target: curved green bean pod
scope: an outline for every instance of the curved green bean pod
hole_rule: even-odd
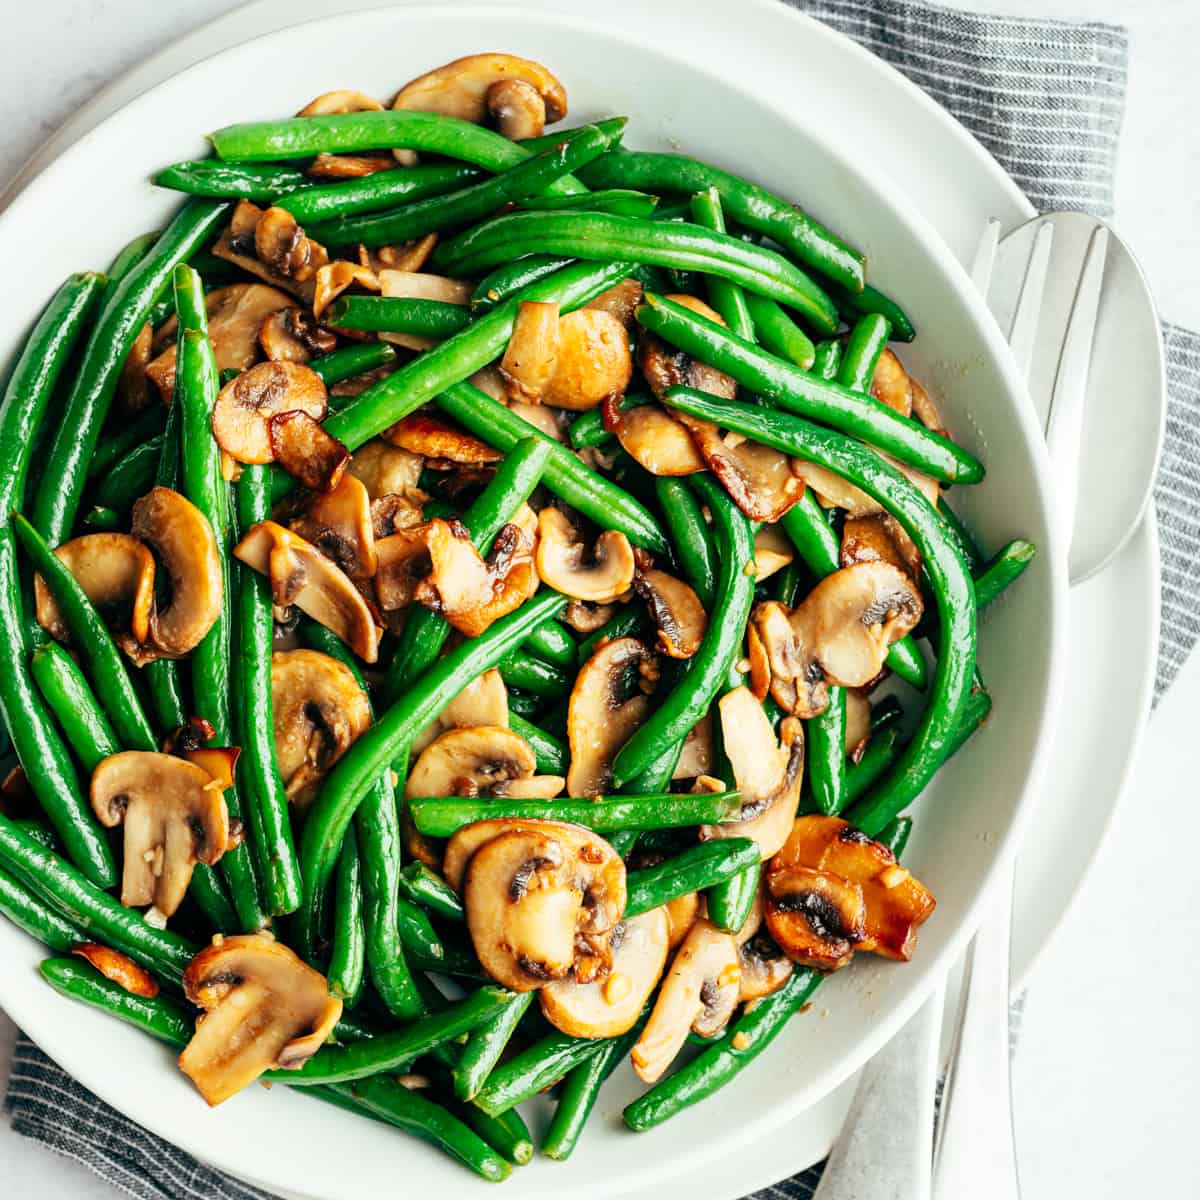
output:
[[[574,667],[576,659],[576,642],[566,630],[559,623],[552,623],[536,630],[526,642],[526,649],[552,665]]]
[[[146,493],[154,483],[163,446],[163,436],[160,434],[136,445],[112,466],[97,486],[96,499],[99,506],[111,508],[122,513],[127,513],[136,499]]]
[[[629,872],[627,879],[627,901],[624,917],[629,918],[692,892],[701,891],[723,882],[760,863],[761,855],[756,843],[748,838],[726,838],[704,842],[654,866]]]
[[[817,811],[827,815],[839,812],[847,801],[845,747],[846,711],[846,694],[843,688],[831,685],[829,689],[829,701],[825,711],[808,721],[806,729],[807,736],[806,755],[810,788]]]
[[[62,953],[69,953],[75,945],[87,939],[79,930],[25,887],[14,876],[0,869],[0,912],[26,933],[53,949]]]
[[[748,291],[744,297],[752,321],[755,340],[772,353],[806,370],[812,370],[815,363],[815,348],[811,339],[788,315],[775,301]]]
[[[831,281],[829,292],[847,324],[853,324],[857,318],[864,315],[879,314],[887,319],[892,328],[892,336],[896,341],[911,342],[916,334],[913,324],[903,309],[894,301],[871,285],[866,283],[859,291],[850,291]]]
[[[733,932],[739,931],[748,919],[758,894],[761,875],[761,863],[756,863],[708,890],[706,900],[708,918],[719,928]]]
[[[306,179],[306,186],[289,190],[285,198],[278,203],[303,225],[323,221],[329,223],[339,218],[386,209],[397,203],[409,203],[447,194],[462,186],[479,180],[484,173],[477,168],[463,163],[425,164],[375,172],[360,178],[314,185],[311,179]]]
[[[52,640],[35,648],[31,661],[31,671],[47,703],[55,714],[64,733],[83,769],[90,776],[102,759],[117,753],[121,748],[111,724],[96,699],[83,673],[69,655]]]
[[[869,394],[878,360],[891,335],[891,324],[885,317],[877,314],[867,314],[860,318],[854,325],[844,350],[837,378],[838,383],[852,391]]]
[[[110,432],[98,445],[87,472],[87,479],[94,480],[103,477],[134,448],[162,433],[166,423],[167,413],[163,406],[156,403],[139,414],[117,431]]]
[[[219,160],[207,159],[178,162],[161,170],[152,178],[155,185],[193,195],[218,199],[245,199],[257,202],[270,201],[302,189],[314,190],[312,180],[303,170],[275,164],[254,165],[225,163]]]
[[[365,974],[365,936],[363,916],[362,872],[357,839],[353,826],[347,829],[339,858],[333,892],[333,928],[327,977],[330,993],[343,999],[347,1008],[353,1008],[360,998]]]
[[[726,325],[740,336],[749,340],[755,340],[755,327],[747,302],[747,293],[737,284],[712,274],[706,280],[706,290],[712,306],[723,318]],[[727,230],[719,194],[715,188],[709,188],[690,197],[690,214],[694,224],[721,234],[726,234]]]
[[[509,728],[527,741],[535,753],[538,772],[549,774],[565,774],[569,763],[569,752],[565,743],[510,710],[509,717]]]
[[[384,342],[366,342],[339,349],[313,359],[307,364],[322,380],[329,387],[359,374],[393,364],[397,358],[394,347]]]
[[[471,322],[471,314],[465,306],[434,300],[358,295],[340,296],[331,304],[324,315],[324,322],[336,329],[349,329],[371,332],[404,333],[440,340],[459,332]]]
[[[604,1051],[610,1039],[579,1039],[556,1031],[495,1068],[482,1089],[475,1095],[474,1103],[489,1114],[498,1115],[529,1099],[564,1076],[575,1067]]]
[[[712,605],[716,584],[716,553],[709,528],[695,494],[683,479],[658,475],[655,479],[655,490],[676,557],[686,577],[707,610]]]
[[[508,1002],[491,1020],[472,1031],[463,1047],[453,1071],[453,1085],[455,1093],[461,1100],[471,1101],[485,1085],[524,1015],[529,1009],[534,997],[534,992],[511,993]]]
[[[570,693],[573,677],[561,668],[530,655],[522,648],[505,656],[497,666],[506,685],[549,700],[560,698]]]
[[[475,288],[470,299],[472,312],[478,314],[489,311],[527,287],[553,274],[572,263],[575,259],[543,254],[533,254],[509,263],[503,264],[485,276]]]
[[[464,912],[461,900],[443,879],[422,863],[415,862],[403,867],[399,877],[399,893],[414,904],[420,905],[442,918],[457,922],[464,921]]]

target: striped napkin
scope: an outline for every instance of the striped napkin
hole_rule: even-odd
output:
[[[1004,166],[1040,210],[1083,209],[1104,217],[1112,214],[1114,173],[1125,95],[1128,46],[1126,31],[1109,25],[980,16],[929,5],[883,0],[786,0],[855,39],[898,68],[966,125]],[[19,1040],[6,1103],[14,1129],[89,1167],[123,1193],[148,1200],[261,1200],[266,1194],[209,1169],[121,1116],[84,1090],[26,1039]],[[1170,396],[1166,447],[1156,496],[1163,558],[1163,635],[1156,694],[1168,687],[1200,633],[1194,598],[1200,578],[1200,424],[1200,335],[1168,325],[1165,330]],[[809,1200],[821,1174],[818,1166],[760,1192],[747,1200]]]

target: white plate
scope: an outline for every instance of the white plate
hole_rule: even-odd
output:
[[[755,94],[771,98],[772,107],[804,106],[807,118],[816,124],[836,113],[838,132],[849,144],[871,146],[870,175],[878,180],[880,168],[894,171],[917,201],[917,209],[934,220],[960,259],[965,256],[984,215],[998,215],[1007,222],[1025,214],[1011,184],[971,140],[913,88],[856,47],[777,6],[757,2],[738,10],[738,38],[731,39],[718,18],[728,19],[729,9],[722,6],[681,5],[671,0],[646,9],[618,0],[604,8],[610,24],[622,12],[636,21],[639,42],[669,46],[677,70],[681,59],[717,62],[724,77],[752,81]],[[533,1169],[522,1172],[525,1194],[534,1195],[563,1183],[569,1171],[572,1189],[583,1194],[614,1195],[645,1191],[655,1181],[678,1177],[681,1163],[707,1164],[697,1195],[732,1195],[798,1168],[824,1150],[833,1127],[828,1120],[822,1122],[818,1138],[796,1138],[793,1128],[766,1141],[784,1145],[789,1152],[765,1175],[758,1149],[733,1156],[729,1152],[780,1122],[844,1073],[850,1059],[862,1056],[881,1041],[915,1005],[939,968],[944,967],[963,941],[970,920],[966,916],[950,934],[944,925],[939,936],[932,926],[924,947],[924,980],[909,968],[901,986],[894,972],[859,970],[826,988],[820,1002],[831,1007],[830,1019],[800,1023],[773,1052],[772,1067],[759,1067],[753,1091],[740,1085],[730,1090],[719,1104],[707,1106],[711,1112],[737,1113],[737,1128],[731,1131],[728,1116],[715,1120],[701,1109],[649,1136],[633,1139],[625,1136],[614,1146],[611,1122],[605,1122],[569,1167],[552,1167]],[[268,1106],[263,1097],[245,1097],[206,1122],[181,1120],[182,1113],[195,1117],[195,1102],[172,1086],[148,1093],[147,1071],[157,1083],[158,1059],[141,1044],[117,1035],[110,1024],[97,1022],[76,1008],[51,1003],[43,989],[25,989],[17,971],[18,980],[12,988],[3,983],[5,1003],[43,1045],[97,1091],[142,1121],[210,1160],[236,1166],[245,1174],[303,1192],[338,1194],[339,1176],[322,1163],[301,1162],[296,1151],[281,1165],[261,1155],[272,1139],[260,1135],[270,1121],[288,1121],[292,1147],[308,1146],[306,1132],[319,1126],[337,1132],[337,1163],[356,1162],[354,1188],[369,1187],[377,1169],[381,1180],[403,1159],[402,1170],[428,1174],[428,1180],[458,1195],[474,1189],[459,1173],[442,1173],[436,1160],[388,1142],[386,1161],[381,1163],[377,1140],[335,1114],[321,1114],[322,1121],[310,1121],[309,1107],[278,1091]],[[311,40],[305,53],[271,57],[263,46],[249,46],[236,58],[242,65],[239,74],[226,76],[226,85],[216,102],[209,100],[206,119],[213,124],[254,111],[277,111],[308,98],[307,92],[340,84],[349,73],[357,83],[365,79],[382,90],[405,74],[409,61],[422,65],[449,55],[440,51],[439,22],[449,14],[442,10],[428,15],[420,33],[421,54],[408,50],[390,55],[385,80],[380,69],[345,63],[338,78],[326,77],[336,59],[328,29],[321,49]],[[697,118],[685,95],[672,91],[675,75],[638,70],[637,47],[629,45],[618,69],[611,71],[598,107],[613,103],[607,90],[611,85],[643,129],[646,125],[663,135],[677,129],[690,147],[704,154],[704,131],[688,127]],[[978,839],[994,838],[985,851],[974,853],[965,870],[938,885],[936,866],[922,867],[930,852],[927,833],[914,842],[914,862],[964,914],[973,907],[987,878],[1012,847],[1012,829],[1002,829],[1013,799],[1011,788],[1000,788],[1003,794],[992,799],[988,818],[976,831]],[[114,129],[130,133],[139,114],[143,125],[136,128],[154,144],[123,161],[130,171],[142,169],[141,162],[166,161],[162,156],[181,156],[193,149],[179,133],[187,89],[196,75],[169,84],[152,101],[159,111],[171,112],[171,132],[154,129],[145,104],[123,114],[102,135],[115,136]],[[1007,736],[1000,726],[1003,713],[1019,709],[1018,693],[1030,704],[1030,690],[1009,663],[990,661],[997,642],[1014,640],[1006,632],[1036,625],[1022,616],[1019,597],[994,617],[991,653],[985,645],[984,664],[999,701],[1010,688],[1011,705],[1000,704],[988,740]],[[198,55],[261,30],[272,28],[282,18],[277,7],[261,4],[214,25],[201,36],[186,40],[165,60],[172,71]],[[870,199],[871,183],[843,166],[833,190],[825,190],[823,172],[811,170],[816,148],[792,151],[808,167],[808,196],[849,199],[847,211],[827,203],[823,209],[830,220],[862,238],[856,223],[857,208],[880,203]],[[936,188],[933,178],[913,179],[914,146],[925,145],[950,177],[979,183],[974,206],[946,204],[945,189]],[[524,20],[515,16],[505,20],[503,37],[488,36],[487,23],[496,16],[494,5],[478,11],[470,32],[482,45],[507,44],[536,54],[540,35],[519,33]],[[305,63],[305,95],[297,96],[293,88],[268,104],[261,69],[280,71],[299,62]],[[1007,531],[998,516],[1021,497],[993,497],[992,509],[977,522],[988,542],[1000,540]],[[561,71],[577,97],[586,91],[571,55],[547,49],[544,55]],[[111,89],[100,101],[112,107],[151,82],[153,72],[143,68],[125,88]],[[118,1049],[128,1063],[124,1076],[147,1086],[140,1088],[115,1079],[102,1067]],[[1035,568],[1028,581],[1031,595],[1038,588],[1052,620],[1055,590],[1046,576],[1039,579]],[[906,129],[904,148],[895,139],[879,138],[874,114],[887,111],[892,127]],[[767,156],[746,162],[743,168],[769,178],[787,170]],[[715,1168],[720,1158],[741,1163],[735,1184],[721,1184]],[[895,241],[873,247],[886,286],[888,255],[897,269]],[[332,4],[289,3],[286,18],[294,21],[311,11],[330,12]],[[936,362],[918,362],[918,368],[947,384],[945,372],[954,366],[944,356]],[[129,234],[149,223],[152,200],[144,188],[146,219],[134,212],[121,228]],[[764,1098],[778,1087],[784,1075],[789,1101],[768,1106]],[[655,127],[650,115],[674,109],[674,122]],[[79,152],[73,152],[73,163],[57,165],[50,178],[65,178],[62,168],[80,166]],[[869,107],[853,108],[845,104],[848,93],[868,98]],[[525,15],[537,7],[557,13],[562,6],[546,2],[523,5]],[[989,776],[973,789],[963,787],[963,793],[986,791],[999,785]],[[861,1019],[865,1008],[875,1009],[870,1030],[862,1036]],[[589,48],[603,46],[606,30],[592,29]],[[722,157],[736,165],[743,160],[729,150],[730,141],[722,146]],[[605,1112],[619,1112],[619,1096],[607,1097]],[[966,782],[964,773],[951,771],[947,784]],[[100,257],[120,239],[107,242],[96,241]],[[962,281],[936,253],[939,269]],[[804,61],[804,79],[796,80],[796,62]],[[853,1040],[853,1055],[835,1048]],[[982,334],[990,353],[994,347],[994,335]],[[338,35],[350,33],[348,21],[336,26]],[[713,12],[713,21],[706,26],[701,17],[705,10]],[[633,75],[642,90],[618,77]],[[748,148],[739,147],[739,154],[753,154],[753,135]],[[464,50],[461,33],[451,52]],[[1030,444],[1028,451],[1036,460],[1039,447]],[[1041,924],[1046,925],[1048,909],[1041,908]],[[215,71],[221,64],[207,64],[205,73]],[[1028,423],[1022,419],[1022,434],[1028,436]],[[97,1054],[97,1042],[111,1054]],[[1034,536],[1047,538],[1046,531],[1033,530]],[[256,1158],[252,1152],[256,1141],[261,1152]],[[37,192],[43,198],[53,194],[47,189]],[[272,47],[278,51],[285,43],[277,40]],[[812,1123],[806,1115],[804,1125],[811,1132]],[[802,136],[789,145],[803,146]],[[778,119],[764,112],[765,122]],[[746,98],[735,96],[735,108]],[[1031,532],[1028,520],[1020,532]],[[95,152],[94,144],[80,149]],[[296,36],[312,37],[314,30]]]

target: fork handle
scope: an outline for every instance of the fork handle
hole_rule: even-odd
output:
[[[1020,1195],[1012,1121],[1009,1022],[1012,879],[1010,874],[999,889],[993,909],[978,930],[966,959],[962,989],[962,1008],[942,1100],[941,1117],[934,1148],[934,1200],[1019,1200]]]

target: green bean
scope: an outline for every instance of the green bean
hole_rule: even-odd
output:
[[[478,180],[484,172],[461,162],[414,166],[374,172],[364,177],[317,185],[306,179],[306,186],[290,190],[280,204],[302,225],[386,209],[398,202],[409,203],[449,193],[461,186]]]
[[[543,254],[533,254],[509,263],[503,264],[485,276],[474,289],[471,299],[472,312],[478,314],[489,311],[524,289],[573,263],[575,259]]]
[[[706,609],[711,607],[715,593],[717,569],[715,548],[710,530],[695,494],[683,479],[664,476],[655,478],[655,490],[676,557],[686,577]]]
[[[324,315],[325,323],[336,329],[348,329],[371,332],[404,333],[440,340],[459,332],[471,322],[471,314],[465,306],[433,300],[359,295],[343,295],[333,302]]]
[[[204,200],[190,200],[166,229],[151,252],[129,272],[104,303],[86,347],[46,459],[32,513],[32,523],[51,545],[58,545],[69,535],[82,497],[88,467],[98,441],[126,357],[151,308],[175,267],[209,238],[225,215],[227,205]]]
[[[772,238],[804,265],[856,292],[863,288],[866,267],[862,255],[788,201],[743,178],[710,165],[682,155],[637,152],[606,155],[583,170],[580,176],[592,187],[634,187],[646,191],[695,193],[714,186],[718,190],[726,214],[745,228]]]
[[[568,195],[541,195],[520,201],[522,207],[540,210],[559,210],[566,209],[613,213],[620,215],[648,219],[654,215],[659,203],[658,197],[631,189],[606,189],[598,191]]]
[[[787,453],[807,458],[847,479],[885,507],[913,540],[926,563],[941,624],[937,662],[929,703],[912,740],[889,774],[851,809],[847,819],[873,837],[920,792],[945,759],[964,703],[970,691],[975,662],[976,616],[972,579],[939,517],[919,491],[898,471],[869,448],[793,416],[717,401],[687,389],[670,389],[667,402]]]
[[[745,627],[754,597],[754,576],[746,573],[746,566],[753,560],[753,541],[749,523],[721,487],[707,475],[695,477],[694,483],[712,513],[720,569],[719,580],[702,644],[690,660],[687,675],[621,748],[613,762],[612,777],[618,788],[642,771],[667,746],[682,741],[708,709],[741,650]]]
[[[313,359],[307,364],[322,380],[329,387],[360,374],[394,364],[396,357],[395,348],[385,342],[367,342],[342,348]]]
[[[216,358],[207,334],[204,298],[197,273],[183,264],[173,275],[179,326],[174,403],[180,406],[180,436],[183,492],[207,520],[214,534],[223,577],[222,605],[215,623],[190,655],[194,711],[211,722],[216,745],[230,745],[233,741],[234,718],[230,669],[232,657],[230,616],[234,602],[229,556],[232,537],[229,491],[221,470],[220,451],[211,433],[211,414],[218,390]],[[244,931],[254,932],[265,924],[249,847],[243,843],[222,855],[221,866],[239,922]],[[245,821],[237,783],[223,792],[231,820]]]
[[[530,1132],[519,1112],[514,1109],[494,1117],[487,1114],[473,1104],[458,1103],[453,1106],[455,1113],[490,1146],[509,1162],[515,1165],[526,1165],[533,1160],[535,1149]]]
[[[985,561],[984,556],[973,536],[956,511],[947,504],[943,503],[938,506],[939,514],[950,535],[954,538],[957,547],[973,576],[979,570]]]
[[[602,408],[596,408],[584,412],[573,421],[568,429],[568,436],[573,448],[580,450],[600,445],[613,440],[614,435],[605,429]],[[620,399],[618,409],[623,412],[652,403],[651,397],[638,394],[627,394]]]
[[[161,433],[166,422],[166,411],[163,406],[155,403],[129,421],[119,430],[110,432],[98,445],[87,472],[87,479],[92,480],[101,478],[134,448]]]
[[[462,1050],[453,1072],[454,1093],[463,1101],[472,1101],[484,1086],[510,1041],[518,1025],[534,999],[534,992],[510,993],[508,1002],[491,1020],[473,1030]]]
[[[127,749],[156,750],[156,742],[122,658],[107,628],[69,568],[50,548],[30,523],[18,514],[13,517],[13,526],[22,548],[45,582],[58,605],[64,621],[88,667],[121,743]]]
[[[69,276],[41,314],[10,375],[0,405],[0,570],[0,713],[37,800],[60,837],[70,857],[89,881],[103,887],[113,886],[118,876],[110,847],[81,789],[68,750],[33,684],[25,653],[32,643],[27,639],[15,540],[9,518],[23,503],[26,479],[35,438],[62,371],[100,301],[105,278],[95,273]]]
[[[529,1099],[564,1076],[575,1067],[604,1051],[609,1039],[580,1039],[555,1031],[493,1070],[485,1085],[475,1096],[474,1103],[487,1113],[498,1115]]]
[[[180,985],[183,972],[196,953],[196,948],[177,934],[148,925],[141,913],[122,906],[119,901],[89,882],[81,873],[25,833],[10,819],[0,815],[0,864],[24,885],[83,931],[89,938],[113,947],[174,984]]]
[[[125,245],[114,258],[106,273],[110,287],[120,282],[150,251],[162,233],[156,230],[136,236]]]
[[[975,577],[976,606],[982,610],[1023,573],[1036,555],[1036,546],[1028,541],[1016,539],[1005,546]]]
[[[332,1090],[378,1118],[435,1145],[489,1182],[501,1182],[511,1173],[511,1167],[496,1151],[451,1112],[393,1079],[381,1077],[359,1079],[351,1086],[336,1086]]]
[[[873,734],[880,732],[901,720],[903,716],[903,707],[896,695],[887,695],[871,707],[870,727]]]
[[[761,864],[756,863],[719,884],[712,887],[706,892],[707,917],[719,928],[735,932],[741,929],[748,919],[758,893],[761,874]]]
[[[982,686],[975,686],[969,693],[961,711],[958,724],[948,740],[947,759],[957,753],[984,721],[989,714],[992,707],[991,697]]]
[[[770,299],[748,292],[744,297],[753,324],[754,340],[760,343],[765,349],[805,370],[812,370],[815,359],[815,348],[811,339],[788,315],[780,305]]]
[[[509,714],[528,718],[536,716],[545,706],[541,698],[527,694],[515,689],[507,689]]]
[[[311,225],[308,232],[321,243],[333,245],[361,244],[370,247],[392,244],[472,224],[506,205],[534,198],[578,168],[605,152],[624,129],[625,120],[619,117],[600,126],[587,126],[566,140],[519,163],[503,172],[447,195],[438,195],[383,212],[347,217]]]
[[[912,830],[913,822],[911,818],[901,816],[894,819],[880,834],[878,840],[890,850],[898,859],[902,854],[908,842]]]
[[[695,271],[717,276],[797,309],[820,331],[833,333],[839,324],[833,304],[813,280],[779,253],[695,225],[666,223],[612,214],[571,211],[561,212],[524,211],[499,216],[478,225],[439,246],[431,260],[432,269],[453,275],[473,275],[527,253],[552,253],[603,262],[636,262]]]
[[[717,793],[602,796],[586,799],[527,800],[498,797],[483,799],[440,797],[413,798],[409,802],[410,812],[418,830],[427,836],[448,837],[466,825],[489,819],[546,819],[573,822],[603,834],[623,830],[677,828],[719,823],[739,819],[741,810],[740,792],[726,791]]]
[[[24,818],[15,818],[15,824],[31,838],[43,846],[59,854],[60,850],[57,838],[53,830],[46,822],[34,817],[26,817]]]
[[[106,532],[118,530],[123,522],[120,514],[114,509],[106,506],[96,505],[89,509],[80,521],[81,527],[90,532]]]
[[[576,658],[576,642],[559,623],[552,623],[536,630],[527,641],[525,645],[526,649],[553,665],[574,667]]]
[[[438,957],[426,957],[422,951],[413,944],[408,944],[406,948],[413,965],[421,971],[439,972],[445,975],[455,976],[476,981],[489,982],[490,978],[482,969],[472,949],[463,943],[443,938],[441,944],[442,954]],[[418,975],[414,977],[419,981],[422,977]]]
[[[716,276],[709,276],[706,281],[706,289],[710,303],[723,319],[726,325],[742,337],[752,341],[755,337],[755,327],[747,302],[747,294],[736,284]],[[692,196],[690,203],[690,215],[694,224],[721,234],[727,234],[725,219],[717,189],[711,187]]]
[[[178,162],[158,172],[153,178],[155,185],[193,195],[221,199],[245,199],[257,202],[271,201],[302,189],[312,190],[312,181],[303,170],[274,164],[254,165],[239,165],[209,159]]]
[[[442,918],[459,922],[465,920],[461,901],[457,895],[442,878],[422,863],[414,862],[403,868],[400,873],[398,882],[400,894],[413,903],[421,905]]]
[[[133,994],[107,978],[89,964],[77,958],[49,958],[39,964],[39,971],[54,990],[62,995],[119,1017],[169,1045],[181,1048],[189,1042],[193,1033],[193,1021],[181,1006],[162,996],[149,998]]]
[[[756,843],[748,838],[710,839],[654,866],[629,872],[627,879],[626,919],[684,895],[709,888],[759,864],[761,856]]]
[[[891,334],[891,323],[883,316],[876,314],[866,314],[855,323],[845,347],[836,382],[850,390],[869,395],[879,357],[886,346]]]
[[[619,608],[612,618],[578,645],[578,662],[581,667],[602,642],[637,634],[646,622],[646,617],[640,606],[628,604]]]
[[[54,642],[46,642],[33,651],[30,670],[47,703],[54,713],[85,773],[89,776],[103,759],[120,751],[120,744],[107,717],[98,703],[83,673],[67,653]]]
[[[523,738],[534,751],[538,771],[547,774],[565,774],[569,761],[569,751],[567,745],[560,739],[553,736],[510,710],[509,719],[509,728]],[[510,694],[510,706],[512,698]]]
[[[422,909],[402,896],[398,896],[396,901],[397,927],[402,945],[421,957],[422,961],[439,961],[445,957],[445,952],[440,940],[428,917]]]
[[[14,924],[23,931],[56,951],[68,954],[77,943],[87,940],[80,931],[26,888],[15,877],[0,869],[0,911]]]
[[[485,633],[454,648],[420,677],[420,682],[388,707],[333,768],[307,818],[302,838],[301,861],[305,897],[300,912],[301,937],[311,942],[317,899],[322,894],[344,831],[371,785],[419,731],[467,684],[492,666],[540,624],[555,617],[565,604],[565,599],[554,592],[544,592],[527,601],[521,608],[495,622]]]
[[[836,379],[840,364],[842,353],[842,343],[834,338],[818,344],[815,350],[811,373],[821,379],[828,381]]]
[[[626,491],[583,464],[571,451],[468,383],[459,383],[448,388],[433,398],[435,405],[459,424],[505,454],[526,437],[535,437],[552,447],[542,482],[547,489],[602,527],[624,532],[632,544],[657,553],[668,553],[668,547],[656,520],[643,505]]]
[[[846,694],[843,688],[830,684],[828,703],[824,711],[808,721],[806,755],[808,762],[808,776],[813,799],[818,812],[828,814],[838,813],[847,801],[845,749],[846,713]]]
[[[301,1086],[316,1084],[346,1082],[385,1072],[395,1072],[405,1069],[416,1059],[472,1030],[495,1015],[507,1001],[510,993],[496,986],[484,986],[443,1011],[424,1016],[394,1031],[380,1033],[368,1040],[345,1045],[326,1044],[302,1068],[293,1072],[271,1072],[268,1078]]]
[[[355,831],[352,826],[346,831],[339,858],[334,888],[333,913],[333,929],[327,977],[330,993],[343,999],[347,1008],[354,1008],[361,994],[365,972],[365,934],[363,916],[362,870]]]
[[[560,668],[528,655],[522,648],[505,656],[498,665],[500,673],[506,685],[552,700],[564,696],[571,691],[572,676]]]
[[[118,512],[127,513],[136,499],[143,495],[153,486],[164,441],[161,434],[135,446],[113,466],[99,483],[95,496],[99,506],[112,508]]]
[[[905,312],[897,303],[869,284],[854,292],[845,289],[831,282],[828,289],[840,313],[848,324],[853,324],[856,319],[864,315],[879,314],[887,319],[892,328],[892,336],[896,341],[911,342],[915,336],[915,328]]]
[[[805,568],[798,557],[775,573],[770,589],[772,598],[790,608],[797,603],[799,590],[805,575]]]
[[[780,406],[882,449],[942,482],[976,483],[983,478],[983,465],[969,451],[875,401],[836,384],[819,379],[769,355],[720,326],[663,297],[648,293],[637,311],[638,322],[684,352],[730,375],[740,384]]]

